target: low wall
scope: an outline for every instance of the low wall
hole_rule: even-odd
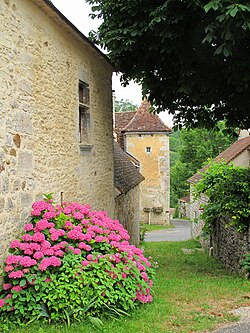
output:
[[[242,264],[243,259],[245,254],[250,252],[250,228],[248,225],[248,230],[243,233],[237,232],[234,228],[226,226],[226,220],[221,218],[219,222],[214,223],[213,228],[211,235],[211,244],[213,248],[213,253],[215,257],[221,261],[224,266],[228,268],[232,271],[239,273],[243,273]]]
[[[126,194],[120,194],[115,200],[115,215],[116,217],[128,232],[131,238],[129,242],[137,246],[139,245],[139,234],[140,212],[140,186],[138,185],[132,189]]]

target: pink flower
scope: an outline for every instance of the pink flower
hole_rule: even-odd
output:
[[[11,294],[7,294],[5,298],[5,299],[9,299],[12,298],[13,295]]]
[[[32,236],[28,234],[24,234],[22,237],[22,240],[26,242],[28,241],[32,241]]]
[[[45,212],[43,216],[44,219],[48,219],[48,220],[56,217],[56,214],[53,212]]]
[[[24,252],[24,254],[28,255],[32,255],[33,254],[33,250],[29,249],[25,249]]]
[[[23,288],[18,285],[11,288],[13,289],[10,290],[18,292],[22,290]]]
[[[36,228],[38,231],[42,231],[48,228],[48,221],[46,219],[43,219],[39,220],[36,224]]]
[[[64,228],[68,229],[72,229],[73,225],[71,221],[66,221],[64,227]]]
[[[144,281],[148,281],[149,279],[146,273],[144,272],[142,272],[141,275]]]
[[[43,252],[39,251],[38,251],[34,253],[33,257],[37,260],[39,260],[44,257],[44,256]]]
[[[106,240],[106,237],[102,236],[96,236],[95,239],[96,242],[102,242]]]
[[[5,304],[5,300],[4,299],[0,299],[0,308],[2,308]]]
[[[13,271],[7,276],[10,278],[16,279],[21,278],[22,278],[24,274],[22,270],[17,270],[19,271]]]
[[[73,252],[76,256],[77,255],[81,254],[81,250],[79,249],[74,249]]]
[[[5,270],[5,272],[13,271],[14,269],[15,268],[11,265],[6,265]]]
[[[21,259],[20,260],[20,265],[24,267],[29,267],[33,266],[37,264],[37,261],[33,259],[32,259],[28,256],[26,256]]]
[[[89,265],[91,263],[87,260],[83,260],[81,263],[83,267],[84,266],[85,267]]]
[[[26,225],[25,223],[24,229],[25,231],[29,231],[33,230],[33,225],[31,223],[27,223]]]
[[[41,245],[42,249],[47,249],[51,247],[51,243],[49,241],[45,240],[46,241],[41,242]]]
[[[71,208],[67,207],[63,209],[63,212],[68,215],[69,214],[71,213]]]
[[[14,264],[18,264],[20,260],[22,257],[23,256],[9,255],[6,259],[6,264],[9,265]]]
[[[3,290],[7,290],[11,288],[12,286],[12,284],[8,283],[7,283],[3,285]]]
[[[90,245],[85,244],[84,242],[80,242],[78,245],[78,246],[80,249],[84,249],[86,251],[91,251],[91,249],[92,249]]]
[[[127,274],[123,272],[122,273],[122,277],[124,280],[127,276]]]
[[[53,280],[51,278],[47,277],[45,280],[45,282],[51,282]]]
[[[55,251],[55,256],[62,257],[64,256],[64,252],[61,250],[57,250],[59,251]]]
[[[13,240],[10,244],[10,248],[19,248],[20,244],[20,241],[18,240]]]
[[[61,260],[58,258],[54,256],[52,256],[51,259],[51,265],[55,267],[58,266],[62,265],[61,264]]]
[[[73,215],[75,219],[76,219],[80,220],[84,218],[84,215],[78,212],[75,212]]]
[[[36,232],[32,237],[33,241],[36,242],[41,242],[45,241],[45,237],[44,234],[40,233],[41,232]]]
[[[36,209],[35,209],[31,211],[31,215],[34,216],[40,216],[41,212],[40,210]]]
[[[87,257],[87,260],[93,260],[93,258],[92,254],[88,254],[90,255],[87,255],[86,259]]]

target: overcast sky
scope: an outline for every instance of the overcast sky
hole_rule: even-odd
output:
[[[82,33],[88,37],[89,31],[97,29],[100,23],[100,20],[94,19],[94,20],[89,17],[89,13],[91,12],[91,7],[83,0],[52,0],[53,4],[60,10],[62,14],[68,18]],[[142,100],[141,91],[140,87],[136,84],[132,82],[125,88],[121,86],[119,78],[115,73],[113,76],[113,90],[115,90],[115,95],[117,100],[126,99],[131,101],[135,104],[140,105]],[[172,126],[172,118],[166,113],[161,113],[160,116],[167,125]]]

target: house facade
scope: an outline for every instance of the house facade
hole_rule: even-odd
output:
[[[0,23],[0,45],[0,66],[1,70],[0,83],[0,255],[1,264],[10,241],[18,236],[30,212],[31,204],[45,193],[54,192],[54,200],[77,201],[90,204],[94,209],[106,210],[113,217],[115,211],[114,178],[113,126],[112,115],[112,94],[111,81],[113,68],[105,56],[83,35],[47,0],[10,0],[1,2],[0,9],[1,18]]]
[[[248,167],[250,166],[250,137],[247,132],[247,136],[241,137],[228,148],[217,156],[214,160],[215,162],[224,161],[227,163],[233,163],[235,166]],[[199,237],[202,233],[202,229],[204,224],[200,216],[203,211],[202,206],[207,203],[207,198],[203,194],[199,200],[195,200],[194,195],[194,187],[197,182],[202,178],[202,173],[208,168],[208,164],[198,172],[188,179],[188,181],[190,184],[190,219],[192,223],[191,232],[193,238]]]
[[[141,184],[140,199],[141,203],[140,216],[142,222],[150,224],[169,224],[170,175],[169,154],[169,134],[171,129],[162,122],[158,116],[149,112],[150,106],[149,102],[144,100],[136,112],[126,112],[116,113],[115,128],[118,142],[122,148],[139,162],[140,172],[145,179]]]

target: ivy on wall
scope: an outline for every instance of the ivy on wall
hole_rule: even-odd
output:
[[[249,224],[250,216],[250,168],[237,167],[232,164],[226,164],[224,161],[219,163],[211,163],[208,169],[204,172],[201,180],[197,183],[195,188],[196,192],[196,199],[198,199],[203,192],[208,198],[208,203],[203,208],[202,218],[205,222],[204,231],[208,233],[211,229],[211,225],[217,221],[222,217],[227,217],[228,221],[228,226],[232,226],[239,232],[244,232],[247,228]]]

